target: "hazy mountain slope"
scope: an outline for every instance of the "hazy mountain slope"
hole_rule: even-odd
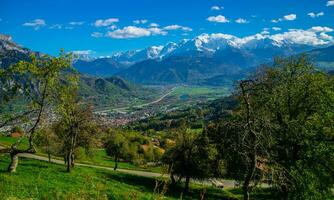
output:
[[[126,66],[123,65],[117,62],[110,58],[99,58],[101,59],[85,60],[76,60],[73,64],[74,67],[81,73],[88,74],[96,76],[106,77],[111,76],[125,68]]]
[[[134,101],[142,101],[146,102],[155,98],[156,92],[155,90],[146,88],[132,84],[119,77],[98,78],[88,75],[80,74],[79,91],[80,96],[84,98],[86,102],[92,103],[97,106],[123,106],[130,103]],[[9,66],[22,60],[29,60],[29,56],[34,53],[38,55],[41,55],[26,48],[24,48],[14,43],[9,36],[0,35],[0,59],[1,67],[5,68]],[[105,60],[106,64],[111,60]],[[105,65],[104,64],[101,68],[102,71]],[[100,66],[97,63],[96,66]]]

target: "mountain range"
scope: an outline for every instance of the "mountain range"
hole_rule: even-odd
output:
[[[317,46],[309,44],[303,44],[280,38],[268,37],[261,34],[242,38],[224,34],[203,34],[190,40],[182,40],[178,43],[169,43],[164,46],[153,46],[140,50],[136,50],[116,53],[108,57],[98,58],[90,58],[76,59],[73,64],[80,72],[87,75],[86,79],[91,78],[95,80],[104,79],[115,75],[119,80],[123,80],[125,84],[135,83],[144,84],[178,84],[176,83],[232,86],[235,81],[244,77],[253,72],[260,64],[272,62],[273,57],[278,56],[290,56],[306,52],[317,65],[319,67],[328,71],[333,71],[334,67],[334,46]],[[31,53],[41,54],[22,47],[13,42],[10,36],[0,35],[0,66],[5,67],[20,60],[28,60]],[[107,81],[107,85],[116,83]]]
[[[120,77],[105,77],[103,78],[84,74],[80,74],[79,86],[79,95],[87,101],[97,106],[123,106],[128,104],[135,100],[139,102],[146,102],[155,98],[158,92],[153,89],[143,87],[129,82]],[[41,56],[42,54],[38,52],[35,52],[27,48],[22,47],[14,42],[10,36],[0,34],[0,68],[5,68],[22,60],[29,61],[32,54],[34,54],[37,56]],[[93,63],[103,63],[105,60],[105,63],[100,66],[104,70],[105,66],[109,65],[111,60],[101,59],[96,60],[92,60]],[[80,60],[75,61],[79,63],[84,67],[82,69],[85,69],[84,64],[90,61]],[[81,68],[78,68],[80,72]]]
[[[239,79],[254,71],[260,64],[272,62],[273,57],[280,56],[289,56],[307,52],[319,62],[324,57],[319,51],[327,55],[326,49],[324,45],[317,45],[301,43],[278,37],[270,37],[265,35],[259,34],[243,38],[239,38],[231,35],[223,34],[203,34],[190,40],[182,40],[178,43],[169,43],[164,46],[152,46],[144,49],[122,52],[114,54],[108,57],[91,60],[84,62],[78,61],[73,65],[81,72],[99,76],[105,76],[116,75],[135,83],[146,84],[171,84],[180,83],[195,84],[218,85],[231,85],[234,81]],[[321,66],[326,65],[329,63],[322,63]]]

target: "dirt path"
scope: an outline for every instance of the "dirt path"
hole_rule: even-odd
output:
[[[118,172],[126,173],[134,175],[152,178],[157,178],[162,177],[166,178],[170,177],[166,174],[151,172],[135,170],[123,169],[117,169]],[[24,153],[22,153],[18,155],[21,157],[38,160],[43,161],[49,161],[47,157],[42,156],[34,154]],[[97,169],[101,169],[105,170],[114,171],[112,167],[107,167],[94,165],[81,163],[76,163],[76,166],[88,167]],[[224,185],[224,188],[233,188],[236,181],[230,180],[216,179],[216,180]],[[207,186],[212,185],[212,182],[209,180],[199,181],[201,180],[191,180],[194,182],[198,184],[206,185]],[[52,163],[64,165],[65,164],[63,160],[54,159],[50,159]],[[1,149],[5,148],[2,146],[0,146],[0,150]]]

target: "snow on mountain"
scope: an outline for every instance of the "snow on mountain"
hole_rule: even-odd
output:
[[[140,50],[134,50],[123,52],[116,53],[110,57],[116,61],[126,65],[130,65],[134,63],[149,59],[156,59],[160,57],[160,52],[163,50],[164,46],[153,46]]]

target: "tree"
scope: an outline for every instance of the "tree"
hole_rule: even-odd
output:
[[[126,137],[124,137],[122,133],[117,131],[112,131],[114,132],[111,132],[105,144],[105,148],[108,156],[114,157],[115,164],[114,169],[115,170],[116,170],[118,166],[118,162],[120,158],[128,157],[129,151],[129,142]]]
[[[236,95],[239,100],[240,107],[234,111],[231,118],[222,123],[222,132],[224,148],[219,149],[227,155],[235,155],[240,160],[238,177],[243,177],[244,198],[249,199],[250,188],[249,183],[257,181],[257,172],[263,171],[255,169],[261,164],[270,170],[272,174],[274,185],[280,189],[283,198],[324,199],[331,195],[334,182],[333,174],[334,158],[332,154],[334,147],[333,122],[334,100],[333,79],[322,72],[317,71],[304,55],[287,59],[276,59],[272,67],[264,67],[248,80],[242,81]],[[233,160],[225,156],[228,165],[238,166]]]
[[[190,179],[193,178],[201,179],[208,178],[213,176],[213,171],[216,167],[214,166],[217,154],[216,149],[211,145],[207,136],[205,132],[197,133],[187,129],[183,127],[176,134],[176,142],[175,146],[167,150],[163,156],[162,161],[168,165],[168,169],[173,185],[175,182],[175,176],[178,176],[180,181],[183,178],[185,178],[185,192],[189,192],[189,187]]]
[[[37,146],[44,152],[48,155],[49,162],[51,162],[51,155],[57,154],[55,153],[59,151],[59,145],[60,145],[55,134],[51,128],[50,127],[47,127],[40,129],[37,133],[34,140]]]
[[[253,101],[256,102],[259,113],[269,121],[270,127],[266,132],[272,135],[274,143],[269,146],[270,158],[273,164],[273,168],[275,172],[274,177],[277,185],[280,187],[283,197],[288,198],[319,199],[326,199],[332,192],[330,191],[334,183],[333,173],[334,161],[332,154],[334,146],[334,136],[333,126],[328,125],[333,122],[334,100],[333,79],[322,72],[316,71],[312,63],[304,56],[288,59],[276,59],[273,69],[265,69],[257,82],[263,89],[254,91],[253,97]]]
[[[71,93],[64,92],[60,97],[61,102],[58,111],[59,119],[53,128],[55,133],[58,138],[62,143],[62,153],[64,157],[65,162],[67,165],[67,172],[70,172],[75,165],[75,153],[77,149],[81,147],[84,148],[86,153],[87,153],[95,146],[96,142],[97,134],[99,133],[99,129],[93,120],[91,107],[89,107],[86,105],[78,103],[74,92],[72,90]]]
[[[61,74],[71,70],[71,55],[67,54],[66,55],[62,50],[59,57],[53,57],[45,56],[38,58],[32,54],[31,61],[22,61],[7,68],[0,70],[0,91],[1,89],[0,98],[1,105],[0,108],[0,128],[4,128],[10,126],[20,125],[26,129],[25,133],[29,140],[29,148],[23,150],[18,148],[19,144],[21,140],[11,146],[11,148],[2,150],[2,152],[10,153],[11,162],[8,168],[8,172],[15,172],[18,164],[18,153],[34,153],[36,152],[33,141],[36,132],[40,126],[42,118],[46,114],[47,108],[54,106],[54,100],[58,93],[57,89],[63,82]]]

